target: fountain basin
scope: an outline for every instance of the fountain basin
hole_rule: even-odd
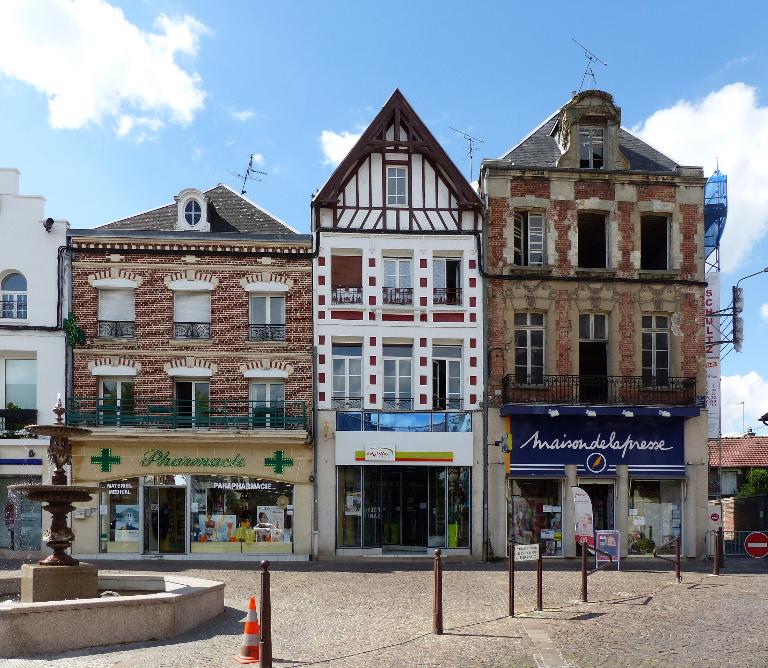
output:
[[[203,624],[224,611],[224,583],[175,575],[103,574],[98,577],[98,589],[123,592],[127,595],[50,602],[28,603],[8,602],[0,603],[0,657],[9,658],[40,653],[56,652],[87,647],[165,639],[175,637]],[[4,579],[5,587],[12,587],[13,576]],[[19,579],[15,576],[17,592]]]

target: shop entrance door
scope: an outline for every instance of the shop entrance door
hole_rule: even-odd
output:
[[[592,503],[594,530],[612,530],[615,528],[614,521],[614,485],[612,481],[609,483],[583,484],[579,485],[589,496]]]
[[[398,467],[397,469],[383,469],[381,477],[382,523],[382,546],[383,550],[421,551],[427,548],[428,493],[427,486],[427,468]]]
[[[180,487],[168,487],[144,486],[144,554],[177,554],[185,552],[186,523],[186,488]]]

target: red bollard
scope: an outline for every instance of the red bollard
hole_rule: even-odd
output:
[[[260,603],[261,633],[259,647],[260,651],[259,662],[259,668],[272,668],[271,614],[270,579],[269,567],[270,562],[266,560],[261,562],[261,592]]]
[[[433,613],[433,634],[443,635],[443,629],[442,580],[441,550],[439,548],[434,551],[435,556],[434,561],[434,590]]]

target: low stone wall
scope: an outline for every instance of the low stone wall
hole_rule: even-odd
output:
[[[142,575],[106,575],[99,578],[99,589],[121,591],[158,591],[148,594],[25,604],[15,603],[0,604],[0,657],[16,657],[24,655],[114,644],[166,639],[180,635],[224,612],[224,584],[209,580],[171,575],[162,576]],[[11,583],[12,578],[6,578],[5,584]]]

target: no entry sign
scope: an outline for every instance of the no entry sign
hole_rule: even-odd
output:
[[[744,543],[745,550],[748,555],[754,558],[760,558],[768,556],[768,535],[761,532],[753,532],[748,534]]]

